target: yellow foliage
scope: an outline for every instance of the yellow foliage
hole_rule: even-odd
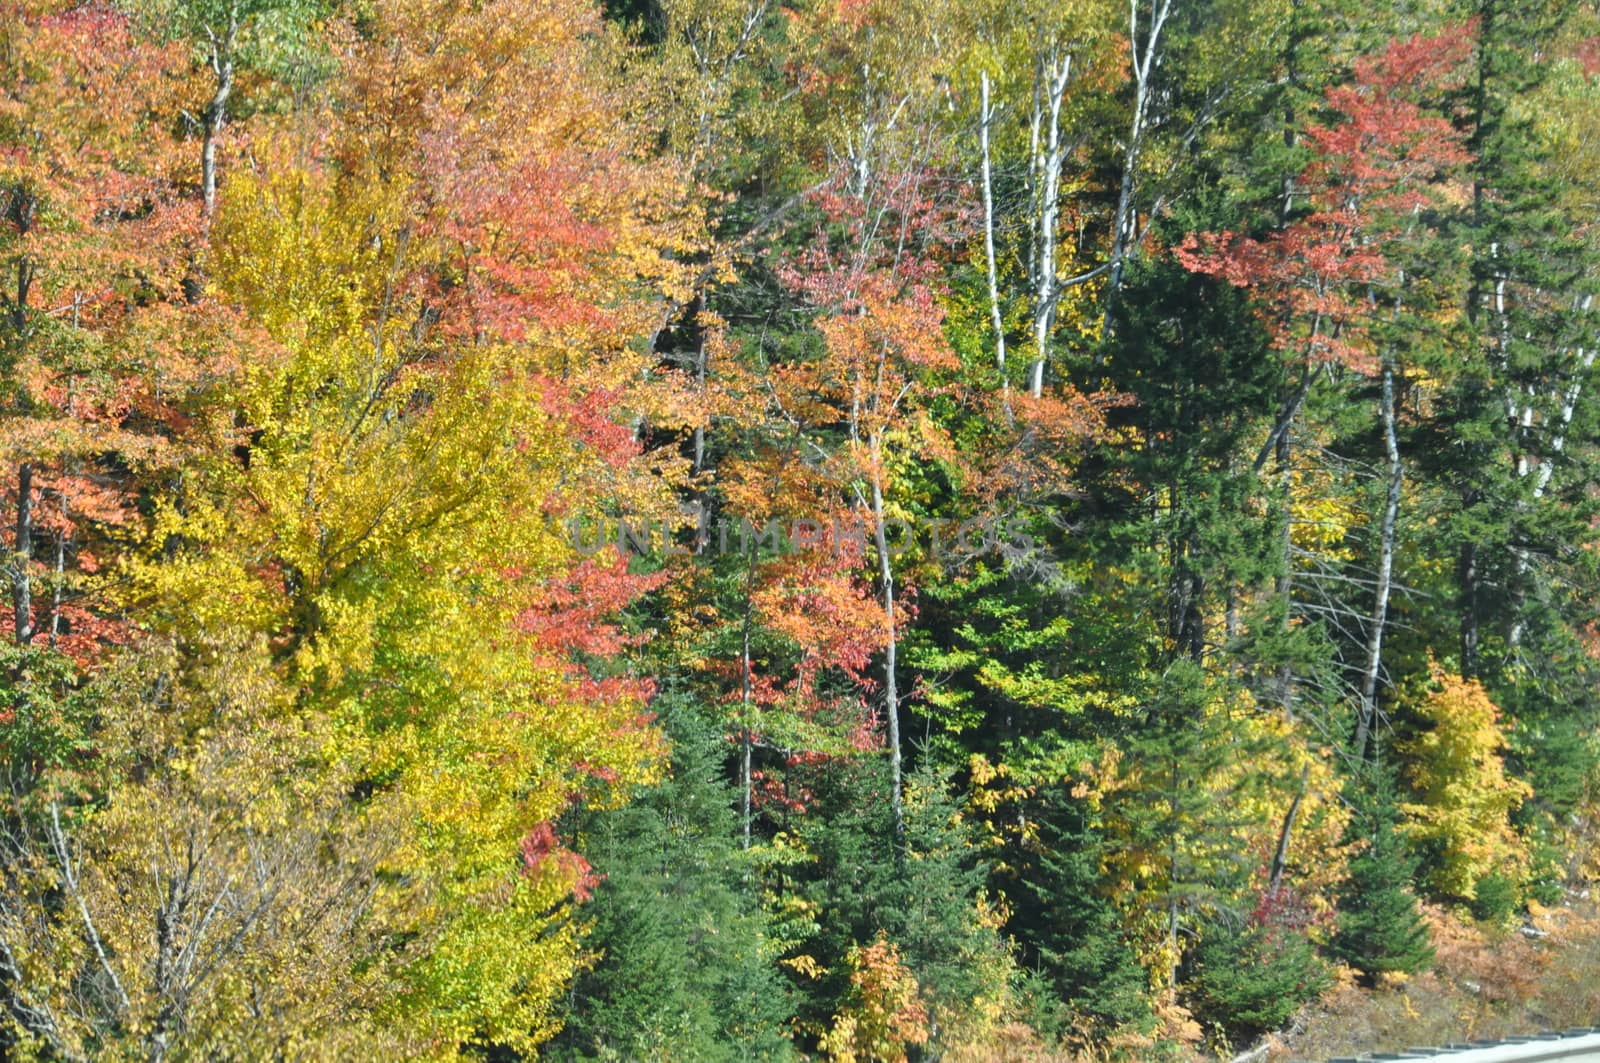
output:
[[[1525,876],[1529,860],[1527,849],[1511,825],[1508,817],[1532,791],[1527,784],[1506,774],[1502,752],[1506,747],[1498,708],[1480,683],[1448,674],[1435,664],[1429,685],[1413,698],[1415,711],[1429,728],[1398,747],[1407,760],[1406,775],[1418,799],[1400,806],[1410,819],[1404,828],[1413,838],[1437,848],[1442,856],[1433,874],[1433,887],[1446,894],[1468,900],[1475,896],[1477,880],[1494,871],[1519,884]]]
[[[1291,537],[1295,546],[1329,560],[1349,560],[1353,555],[1347,543],[1350,533],[1364,525],[1368,517],[1352,499],[1331,470],[1323,466],[1310,467],[1301,462],[1291,471],[1290,494]]]
[[[930,1036],[927,1013],[918,996],[916,979],[900,958],[899,950],[880,932],[876,940],[868,946],[852,946],[846,959],[851,969],[851,994],[848,1004],[836,1015],[833,1026],[821,1039],[822,1049],[837,1063],[856,1063],[860,1061],[881,1061],[885,1063],[906,1063],[908,1045],[926,1045]]]
[[[1251,860],[1248,888],[1264,892],[1285,818],[1298,798],[1286,869],[1300,901],[1315,915],[1332,912],[1332,891],[1343,878],[1345,855],[1342,840],[1348,818],[1333,765],[1300,726],[1258,706],[1248,692],[1219,687],[1205,698],[1205,744],[1194,752],[1195,762],[1166,767],[1134,758],[1108,760],[1092,774],[1088,793],[1104,808],[1105,829],[1110,842],[1104,873],[1108,892],[1122,913],[1125,930],[1155,986],[1166,985],[1181,961],[1182,940],[1173,941],[1171,920],[1175,910],[1181,922],[1195,918],[1207,903],[1209,876],[1235,864],[1243,853]],[[1191,803],[1178,799],[1178,793],[1204,796]]]
[[[104,710],[103,804],[85,807],[52,801],[42,815],[45,833],[19,850],[11,887],[49,892],[69,903],[49,905],[57,918],[13,924],[7,942],[23,971],[32,1003],[54,1013],[61,1052],[79,1058],[139,1058],[181,1037],[185,1054],[198,1058],[393,1058],[423,1054],[429,1046],[412,1031],[385,1021],[385,1004],[404,988],[404,972],[434,945],[424,882],[383,876],[382,865],[410,827],[402,802],[350,803],[348,793],[360,780],[356,766],[342,759],[334,726],[325,714],[291,711],[292,694],[275,676],[263,637],[236,629],[217,632],[181,655],[171,643],[142,640],[103,674],[92,690]],[[75,1005],[83,976],[100,983],[105,993],[96,1008]]]
[[[671,182],[645,179],[613,122],[584,129],[551,100],[599,114],[607,97],[581,76],[583,26],[516,4],[504,3],[429,12],[379,5],[387,33],[411,33],[392,50],[359,51],[348,76],[362,96],[342,119],[359,151],[343,162],[309,156],[288,138],[258,144],[259,169],[231,176],[212,229],[211,283],[216,297],[239,309],[266,336],[221,400],[235,423],[211,463],[194,463],[181,492],[157,506],[141,555],[125,565],[124,593],[163,635],[192,644],[229,625],[263,639],[281,692],[275,703],[283,721],[316,723],[315,753],[345,771],[354,833],[371,852],[385,940],[425,942],[367,1002],[374,1021],[414,1032],[420,1052],[448,1057],[467,1045],[495,1044],[529,1054],[555,1031],[558,994],[583,961],[570,897],[583,889],[583,863],[558,848],[524,848],[531,831],[555,820],[578,794],[604,801],[656,776],[662,750],[658,733],[641,723],[638,695],[584,689],[562,653],[542,650],[523,620],[548,587],[566,585],[580,560],[549,515],[607,498],[640,515],[672,509],[675,470],[604,451],[609,406],[586,407],[560,374],[582,372],[585,384],[645,412],[671,413],[670,388],[641,385],[645,357],[628,346],[658,311],[652,299],[679,295],[693,241]],[[586,173],[562,188],[571,227],[540,280],[557,290],[547,314],[527,313],[501,329],[440,328],[437,277],[463,279],[504,234],[485,222],[479,249],[463,249],[459,219],[439,218],[451,198],[422,185],[455,177],[416,174],[421,131],[433,117],[410,88],[463,119],[452,135],[497,139],[510,174]],[[204,762],[175,757],[174,777],[195,778]],[[539,79],[514,75],[543,55]]]

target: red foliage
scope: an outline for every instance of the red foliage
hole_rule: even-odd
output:
[[[13,515],[26,503],[33,507],[32,551],[23,569],[33,588],[34,631],[86,666],[123,635],[120,623],[97,614],[82,579],[98,570],[96,542],[133,517],[132,499],[146,476],[165,475],[181,464],[190,441],[190,400],[228,375],[237,363],[230,345],[249,330],[217,329],[219,309],[198,296],[195,264],[200,237],[200,209],[191,174],[199,155],[169,121],[187,101],[189,58],[181,44],[162,45],[138,38],[131,16],[109,4],[91,3],[54,11],[4,6],[0,50],[0,273],[19,280],[6,291],[12,366],[6,417],[0,424],[1,511]],[[15,520],[7,516],[5,549],[17,552]],[[199,331],[231,339],[195,343]],[[24,467],[31,482],[23,499]]]
[[[1586,75],[1593,77],[1600,73],[1600,37],[1590,37],[1580,42],[1575,51],[1576,57]]]
[[[544,407],[552,417],[561,419],[574,432],[581,443],[614,470],[624,468],[639,455],[641,448],[632,430],[615,418],[616,408],[621,396],[616,390],[601,388],[580,392],[566,382],[544,377],[532,383],[539,390]]]
[[[547,867],[554,867],[558,873],[570,879],[572,896],[580,903],[588,901],[601,879],[587,859],[562,845],[551,822],[547,820],[534,825],[523,838],[520,845],[525,873],[535,876]]]
[[[1315,912],[1293,886],[1284,882],[1275,889],[1269,887],[1262,889],[1250,918],[1253,924],[1268,928],[1271,935],[1283,932],[1301,934],[1314,927],[1331,927],[1337,916],[1332,911]]]
[[[584,559],[563,576],[546,581],[535,590],[517,625],[530,640],[535,654],[566,670],[583,698],[610,705],[627,700],[647,702],[654,692],[654,685],[649,679],[626,676],[593,677],[585,667],[586,659],[611,658],[644,641],[642,637],[628,634],[614,618],[619,612],[638,597],[660,586],[667,579],[667,573],[635,574],[628,572],[628,559],[619,549]]]
[[[1268,321],[1279,348],[1307,364],[1335,363],[1367,373],[1376,366],[1365,344],[1364,317],[1371,305],[1371,289],[1389,284],[1393,272],[1386,250],[1415,223],[1415,213],[1440,197],[1435,181],[1469,159],[1460,134],[1445,116],[1429,112],[1429,97],[1458,79],[1473,42],[1469,26],[1433,37],[1417,36],[1390,44],[1382,53],[1356,63],[1354,83],[1327,90],[1325,104],[1340,120],[1328,125],[1314,124],[1305,131],[1315,157],[1296,182],[1309,198],[1310,212],[1261,241],[1229,232],[1187,235],[1174,252],[1185,268],[1261,291],[1268,302]]]
[[[443,323],[449,334],[518,342],[537,329],[559,334],[566,329],[599,330],[613,327],[612,317],[592,300],[574,297],[596,253],[609,249],[613,236],[608,227],[578,215],[570,201],[592,175],[569,160],[526,160],[510,175],[498,159],[463,139],[460,125],[435,126],[422,138],[423,168],[432,175],[442,211],[430,224],[429,230],[455,248],[456,269],[447,277],[433,277],[432,297],[445,312]],[[605,159],[584,162],[603,174]]]

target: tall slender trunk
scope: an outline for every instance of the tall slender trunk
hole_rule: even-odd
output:
[[[874,540],[878,563],[882,606],[886,617],[884,679],[886,722],[891,768],[891,805],[897,856],[900,852],[904,835],[902,774],[903,768],[898,708],[897,661],[897,638],[894,579],[885,523],[885,507],[879,470],[880,448],[878,437],[872,439],[873,466],[871,503],[874,522]]]
[[[1478,606],[1478,595],[1481,576],[1479,569],[1476,543],[1469,541],[1462,544],[1457,563],[1457,581],[1459,592],[1458,607],[1460,618],[1460,674],[1465,680],[1476,677],[1481,636]],[[1469,498],[1475,492],[1467,492]]]
[[[1167,807],[1171,820],[1167,825],[1167,860],[1168,864],[1167,903],[1167,932],[1168,956],[1175,958],[1179,956],[1179,934],[1180,924],[1178,903],[1179,861],[1177,818],[1177,795],[1180,785],[1180,764],[1177,757],[1169,758],[1169,783],[1171,790]],[[1168,963],[1167,968],[1167,989],[1176,989],[1177,963]]]
[[[1396,425],[1394,367],[1391,360],[1386,357],[1382,368],[1380,412],[1387,463],[1387,484],[1384,509],[1380,525],[1379,555],[1372,613],[1370,617],[1360,691],[1360,701],[1353,753],[1358,761],[1365,758],[1368,739],[1375,723],[1377,683],[1381,670],[1381,654],[1391,590],[1397,519],[1400,505],[1404,471],[1399,449]]]
[[[1191,545],[1187,535],[1173,537],[1168,544],[1170,574],[1168,581],[1168,634],[1176,652],[1199,664],[1204,659],[1205,643],[1203,604],[1206,580],[1192,565]],[[1169,484],[1169,495],[1175,497],[1177,489]]]
[[[17,260],[15,295],[11,313],[11,326],[19,344],[24,340],[28,323],[28,305],[33,277],[33,266],[24,256]]]
[[[33,489],[33,465],[25,461],[20,467],[18,477],[18,496],[13,558],[11,567],[15,641],[22,646],[31,643],[33,635],[31,575],[29,571],[33,553],[34,508]]]
[[[1296,792],[1286,812],[1282,823],[1269,877],[1269,893],[1275,894],[1281,885],[1286,870],[1293,829],[1305,795],[1309,774],[1309,766],[1303,766]]]
[[[1282,603],[1282,625],[1286,632],[1292,620],[1293,572],[1292,526],[1293,522],[1292,435],[1293,425],[1311,389],[1316,370],[1309,364],[1302,368],[1302,376],[1298,384],[1285,389],[1283,401],[1271,431],[1252,464],[1253,471],[1260,473],[1270,456],[1274,459],[1283,499],[1283,508],[1279,540],[1279,572],[1275,582],[1275,593]],[[1279,667],[1275,680],[1277,699],[1285,714],[1293,716],[1294,678],[1292,666],[1286,663]],[[1320,334],[1323,322],[1319,314],[1312,322],[1310,344],[1314,345]]]
[[[753,800],[752,752],[753,742],[753,703],[752,652],[751,648],[753,611],[752,595],[756,561],[756,546],[752,543],[749,551],[745,584],[741,658],[741,739],[740,743],[741,763],[740,770],[741,798],[742,845],[747,851],[751,844]]]
[[[1149,33],[1141,52],[1138,32],[1139,20],[1138,0],[1129,0],[1129,44],[1131,65],[1135,83],[1134,111],[1124,152],[1123,167],[1116,210],[1114,215],[1109,277],[1102,320],[1102,335],[1109,335],[1114,325],[1115,301],[1120,289],[1133,221],[1132,217],[1136,170],[1148,117],[1150,93],[1150,77],[1160,45],[1162,31],[1170,13],[1171,0],[1151,0],[1151,16]]]
[[[693,433],[693,471],[697,474],[705,470],[706,428],[703,419],[696,423]],[[697,389],[703,400],[706,392],[707,353],[703,337],[697,348],[695,366]]]
[[[60,632],[61,615],[64,587],[64,566],[67,538],[67,531],[58,531],[55,536],[54,578],[53,582],[49,629],[49,645],[55,649]]]
[[[1056,231],[1059,214],[1059,182],[1063,158],[1060,123],[1064,93],[1070,78],[1072,55],[1061,56],[1053,49],[1045,61],[1040,76],[1048,77],[1047,90],[1043,102],[1044,113],[1043,144],[1035,148],[1034,166],[1038,188],[1036,254],[1033,264],[1034,298],[1033,332],[1034,355],[1029,374],[1029,393],[1036,398],[1041,396],[1051,332],[1055,321],[1058,290],[1056,251]],[[1035,115],[1035,124],[1039,123],[1041,115]]]
[[[1561,397],[1556,419],[1556,427],[1545,456],[1538,462],[1529,504],[1536,505],[1542,500],[1554,475],[1555,463],[1563,452],[1568,430],[1584,385],[1600,351],[1600,346],[1577,349],[1577,368]],[[1513,586],[1518,599],[1522,598],[1531,567],[1530,553],[1526,548],[1515,547]],[[1508,647],[1514,653],[1519,649],[1526,629],[1526,620],[1519,609],[1513,617],[1508,636]],[[1592,296],[1586,296],[1576,309],[1586,313],[1592,304]]]
[[[1479,152],[1489,110],[1490,49],[1481,45],[1494,39],[1496,13],[1493,3],[1480,7],[1474,80],[1467,146],[1474,153],[1471,219],[1474,227],[1480,229],[1486,226],[1485,206],[1488,199],[1483,155]],[[1458,599],[1460,656],[1459,671],[1463,679],[1476,678],[1481,635],[1478,602],[1481,573],[1476,544],[1468,539],[1460,547],[1456,568]],[[1470,271],[1465,303],[1466,318],[1476,331],[1487,302],[1483,273],[1479,268]],[[1463,489],[1461,502],[1463,513],[1480,500],[1479,492],[1471,486]],[[1498,257],[1498,241],[1490,241],[1488,262],[1492,265]]]
[[[1292,570],[1293,562],[1292,543],[1293,521],[1292,444],[1292,423],[1285,423],[1278,434],[1275,448],[1277,467],[1283,499],[1283,510],[1279,534],[1279,572],[1275,581],[1275,594],[1281,601],[1283,629],[1287,632],[1292,622],[1293,589]],[[1276,677],[1277,701],[1286,715],[1293,716],[1294,678],[1292,666],[1286,662],[1279,667]]]
[[[215,81],[212,96],[203,114],[202,179],[204,214],[208,220],[215,214],[217,175],[216,155],[219,138],[226,121],[228,103],[234,83],[235,71],[234,55],[238,32],[238,9],[236,4],[230,8],[227,28],[220,38],[211,30],[211,52],[210,63]]]
[[[11,305],[7,317],[16,342],[19,346],[25,341],[28,322],[28,304],[34,276],[34,264],[25,253],[19,253],[15,261],[15,279]],[[10,223],[19,237],[24,237],[32,230],[38,204],[34,195],[23,186],[17,185],[10,188],[4,220]]]
[[[995,215],[993,202],[990,128],[995,116],[990,97],[990,84],[987,71],[980,75],[981,101],[979,132],[980,141],[987,281],[991,320],[995,335],[995,358],[1001,381],[1002,394],[1009,396],[1009,379],[1007,374],[1005,328],[998,290],[995,242]]]
[[[691,318],[694,322],[697,339],[694,365],[697,393],[703,405],[706,399],[709,356],[704,329],[700,321],[705,302],[703,294],[697,293],[691,305]],[[697,421],[693,435],[693,471],[698,474],[705,469],[706,431],[704,405]]]

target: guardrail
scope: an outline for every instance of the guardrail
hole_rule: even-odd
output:
[[[1564,1031],[1443,1045],[1438,1047],[1416,1047],[1394,1052],[1378,1052],[1332,1058],[1325,1063],[1372,1063],[1394,1060],[1435,1060],[1439,1063],[1542,1063],[1546,1061],[1563,1061],[1567,1063],[1600,1063],[1600,1027],[1583,1027]]]

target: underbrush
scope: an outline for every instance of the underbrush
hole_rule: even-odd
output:
[[[1347,974],[1301,1017],[1294,1030],[1273,1042],[1267,1060],[1313,1059],[1589,1025],[1600,1021],[1600,909],[1586,893],[1551,909],[1535,905],[1527,921],[1515,928],[1478,923],[1465,916],[1435,908],[1426,909],[1436,953],[1435,969],[1419,977],[1391,980],[1376,990],[1361,989]]]

